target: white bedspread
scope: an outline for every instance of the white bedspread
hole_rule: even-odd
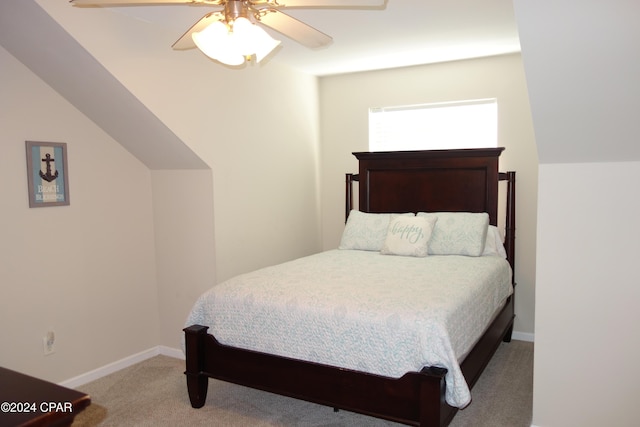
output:
[[[512,292],[510,267],[506,260],[498,256],[471,257],[459,256],[432,256],[421,258],[382,255],[377,252],[346,250],[332,250],[235,277],[215,286],[199,298],[188,318],[187,325],[198,324],[209,326],[210,331],[222,344],[397,378],[411,371],[418,371],[425,366],[447,367],[446,384],[446,401],[454,407],[465,407],[470,401],[470,391],[462,375],[458,362],[472,347],[485,330],[497,310]]]

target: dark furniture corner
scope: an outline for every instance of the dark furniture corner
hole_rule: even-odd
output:
[[[11,370],[0,367],[0,403],[2,407],[0,414],[0,426],[6,427],[25,426],[33,427],[38,426],[54,427],[71,425],[76,415],[90,405],[91,401],[90,396],[84,393]]]

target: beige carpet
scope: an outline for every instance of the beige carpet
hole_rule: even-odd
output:
[[[76,417],[73,427],[98,426],[282,426],[310,426],[321,427],[356,426],[368,427],[399,426],[398,424],[344,411],[335,412],[331,408],[247,388],[210,379],[207,402],[203,408],[193,410],[189,403],[184,375],[184,361],[163,356],[157,356],[78,388],[91,395],[92,405]],[[467,408],[458,412],[450,426],[527,427],[531,425],[532,395],[533,344],[519,341],[503,343],[472,391],[473,401]]]

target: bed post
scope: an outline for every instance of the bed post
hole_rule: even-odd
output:
[[[516,174],[513,170],[507,173],[508,179],[507,202],[508,211],[507,216],[506,234],[509,239],[509,256],[512,268],[515,272],[515,238],[516,218],[515,220],[516,212],[516,196],[515,192],[516,180]]]
[[[448,425],[451,420],[457,411],[457,409],[450,406],[446,403],[444,398],[446,389],[445,376],[448,370],[438,367],[424,367],[421,372],[422,375],[428,375],[420,383],[419,427],[441,426]],[[434,397],[439,396],[439,399]]]
[[[190,401],[193,408],[200,408],[205,405],[208,387],[208,377],[203,373],[205,360],[205,339],[207,336],[208,327],[199,325],[193,325],[183,329],[185,336],[186,369],[185,374],[187,378],[187,385]]]
[[[512,171],[504,173],[500,173],[500,180],[507,180],[506,209],[505,238],[505,249],[507,254],[507,258],[511,266],[513,271],[515,271],[515,240],[516,218],[516,201],[515,196],[516,176],[516,172]]]
[[[345,208],[345,223],[348,218],[350,212],[353,208],[353,181],[359,181],[359,174],[346,173],[346,190],[345,195],[346,193]]]
[[[510,305],[515,316],[515,288],[516,284],[515,279],[515,243],[516,215],[516,201],[515,196],[516,174],[515,170],[504,173],[500,173],[500,180],[507,180],[506,209],[505,240],[505,250],[507,254],[507,259],[511,266],[512,270],[512,283],[514,287],[514,294],[511,296]],[[512,338],[513,328],[513,322],[503,338],[503,342],[510,342]]]

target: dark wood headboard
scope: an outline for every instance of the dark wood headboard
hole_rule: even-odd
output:
[[[505,245],[510,263],[514,266],[515,212],[515,172],[499,173],[498,160],[504,148],[498,148],[384,152],[356,152],[352,154],[359,160],[359,174],[347,174],[346,203],[346,217],[353,206],[352,181],[359,181],[359,210],[372,213],[427,212],[449,211],[454,212],[488,212],[491,224],[498,225],[498,185],[500,180],[507,181],[507,196],[505,218]]]

